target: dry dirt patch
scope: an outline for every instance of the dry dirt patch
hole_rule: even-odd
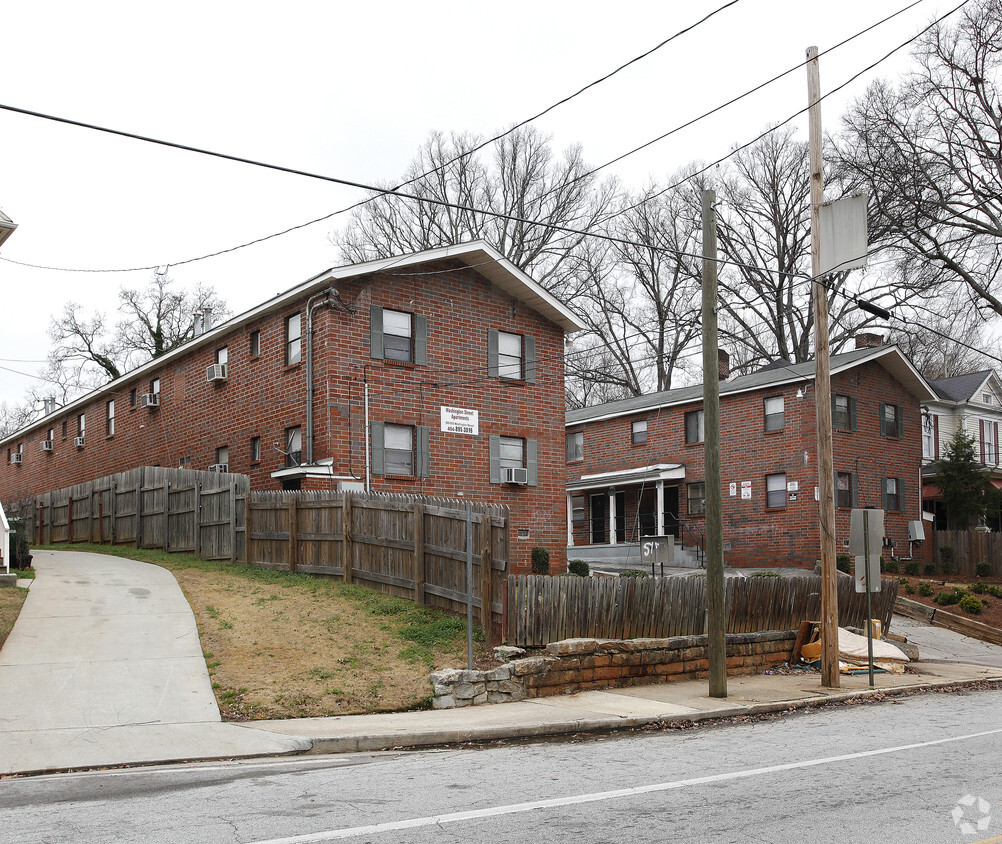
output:
[[[316,577],[249,567],[245,565],[209,562],[187,555],[109,546],[63,545],[57,548],[103,552],[159,564],[174,573],[195,615],[202,647],[220,709],[225,720],[328,716],[430,707],[432,689],[427,675],[442,667],[466,667],[466,620],[365,588]],[[482,661],[487,647],[477,640],[476,651]]]

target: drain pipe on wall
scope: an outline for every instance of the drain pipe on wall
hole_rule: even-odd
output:
[[[340,298],[337,290],[333,286],[322,292],[311,297],[307,302],[306,361],[307,397],[306,402],[306,456],[305,465],[314,465],[314,414],[313,410],[314,396],[314,343],[313,314],[317,308],[325,306],[353,314],[354,310],[344,304]],[[321,300],[313,304],[316,299]]]

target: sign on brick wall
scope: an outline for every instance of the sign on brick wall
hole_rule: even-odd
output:
[[[469,435],[479,435],[479,412],[475,410],[465,409],[453,407],[441,406],[441,428],[442,432]]]

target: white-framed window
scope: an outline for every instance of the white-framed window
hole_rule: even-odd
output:
[[[215,364],[227,365],[228,361],[228,348],[225,346],[216,350],[215,355]]]
[[[586,508],[585,503],[586,499],[584,493],[580,493],[571,495],[572,523],[582,523],[586,521]]]
[[[700,410],[692,411],[685,413],[685,444],[703,443],[705,434],[704,427],[704,413],[701,408]]]
[[[932,460],[936,458],[936,418],[932,413],[924,413],[922,417],[922,442],[923,458]]]
[[[260,330],[255,330],[249,333],[249,353],[251,357],[258,357],[260,354]]]
[[[633,421],[631,427],[631,441],[633,445],[647,443],[648,424],[648,420]]]
[[[853,505],[853,477],[851,473],[845,472],[836,472],[836,507],[851,508]]]
[[[301,314],[298,312],[285,318],[285,365],[293,365],[301,363],[302,357],[302,347]]]
[[[521,335],[498,331],[498,377],[521,380],[523,376],[523,344]]]
[[[161,389],[160,377],[156,377],[151,380],[149,386],[149,392],[153,394],[159,394]]]
[[[85,414],[79,414],[77,417],[77,436],[81,437],[85,436],[86,418]]]
[[[832,398],[833,407],[832,420],[832,426],[834,430],[848,431],[853,429],[853,402],[848,395],[835,394]]]
[[[215,464],[229,464],[228,446],[221,446],[216,448],[215,453]]]
[[[115,432],[115,403],[113,399],[106,402],[106,435],[109,437],[114,436]]]
[[[525,457],[525,442],[524,438],[500,436],[499,464],[502,469],[507,468],[525,468],[526,464]]]
[[[887,437],[900,437],[902,434],[902,408],[898,405],[886,403],[882,403],[880,413],[881,413],[880,422],[881,435]]]
[[[261,460],[261,439],[259,436],[251,437],[250,444],[250,456],[251,462],[257,462]]]
[[[687,511],[689,515],[699,515],[705,513],[705,483],[701,482],[687,484]]]
[[[775,509],[786,507],[786,473],[774,473],[766,476],[766,508]]]
[[[785,402],[783,396],[773,396],[764,398],[764,431],[776,431],[783,430],[785,426]]]
[[[989,406],[993,404],[993,398],[991,393],[983,393],[983,403]]]
[[[414,427],[406,425],[386,424],[384,428],[383,458],[384,462],[384,473],[390,475],[414,475]]]
[[[882,505],[883,509],[890,511],[896,511],[901,510],[901,484],[899,478],[889,477],[883,478],[883,488]]]
[[[566,462],[573,462],[583,460],[583,432],[579,432],[566,433]]]
[[[408,363],[413,362],[413,314],[383,308],[382,314],[383,324],[383,351],[384,359]]]
[[[984,431],[984,445],[985,465],[993,466],[998,463],[998,444],[995,440],[996,425],[990,421],[985,421],[983,429]]]
[[[301,426],[294,426],[285,429],[286,457],[286,467],[296,467],[302,465],[302,435]]]

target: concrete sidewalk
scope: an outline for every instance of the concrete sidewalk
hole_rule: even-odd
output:
[[[172,574],[161,567],[99,554],[36,551],[32,560],[37,574],[14,628],[0,652],[0,774],[157,761],[296,752],[309,748],[307,741],[222,723],[199,642],[194,616]]]
[[[709,698],[705,679],[583,693],[461,709],[228,724],[221,723],[198,640],[194,617],[171,573],[157,566],[95,554],[39,551],[34,560],[38,574],[14,629],[0,653],[0,774],[71,770],[81,768],[301,753],[368,751],[633,728],[666,721],[688,721],[781,711],[873,694],[887,694],[1002,678],[1002,648],[896,617],[892,628],[917,644],[924,659],[914,665],[920,673],[875,675],[876,691],[867,689],[867,675],[843,676],[840,691],[822,690],[817,672],[730,677],[727,699]]]

